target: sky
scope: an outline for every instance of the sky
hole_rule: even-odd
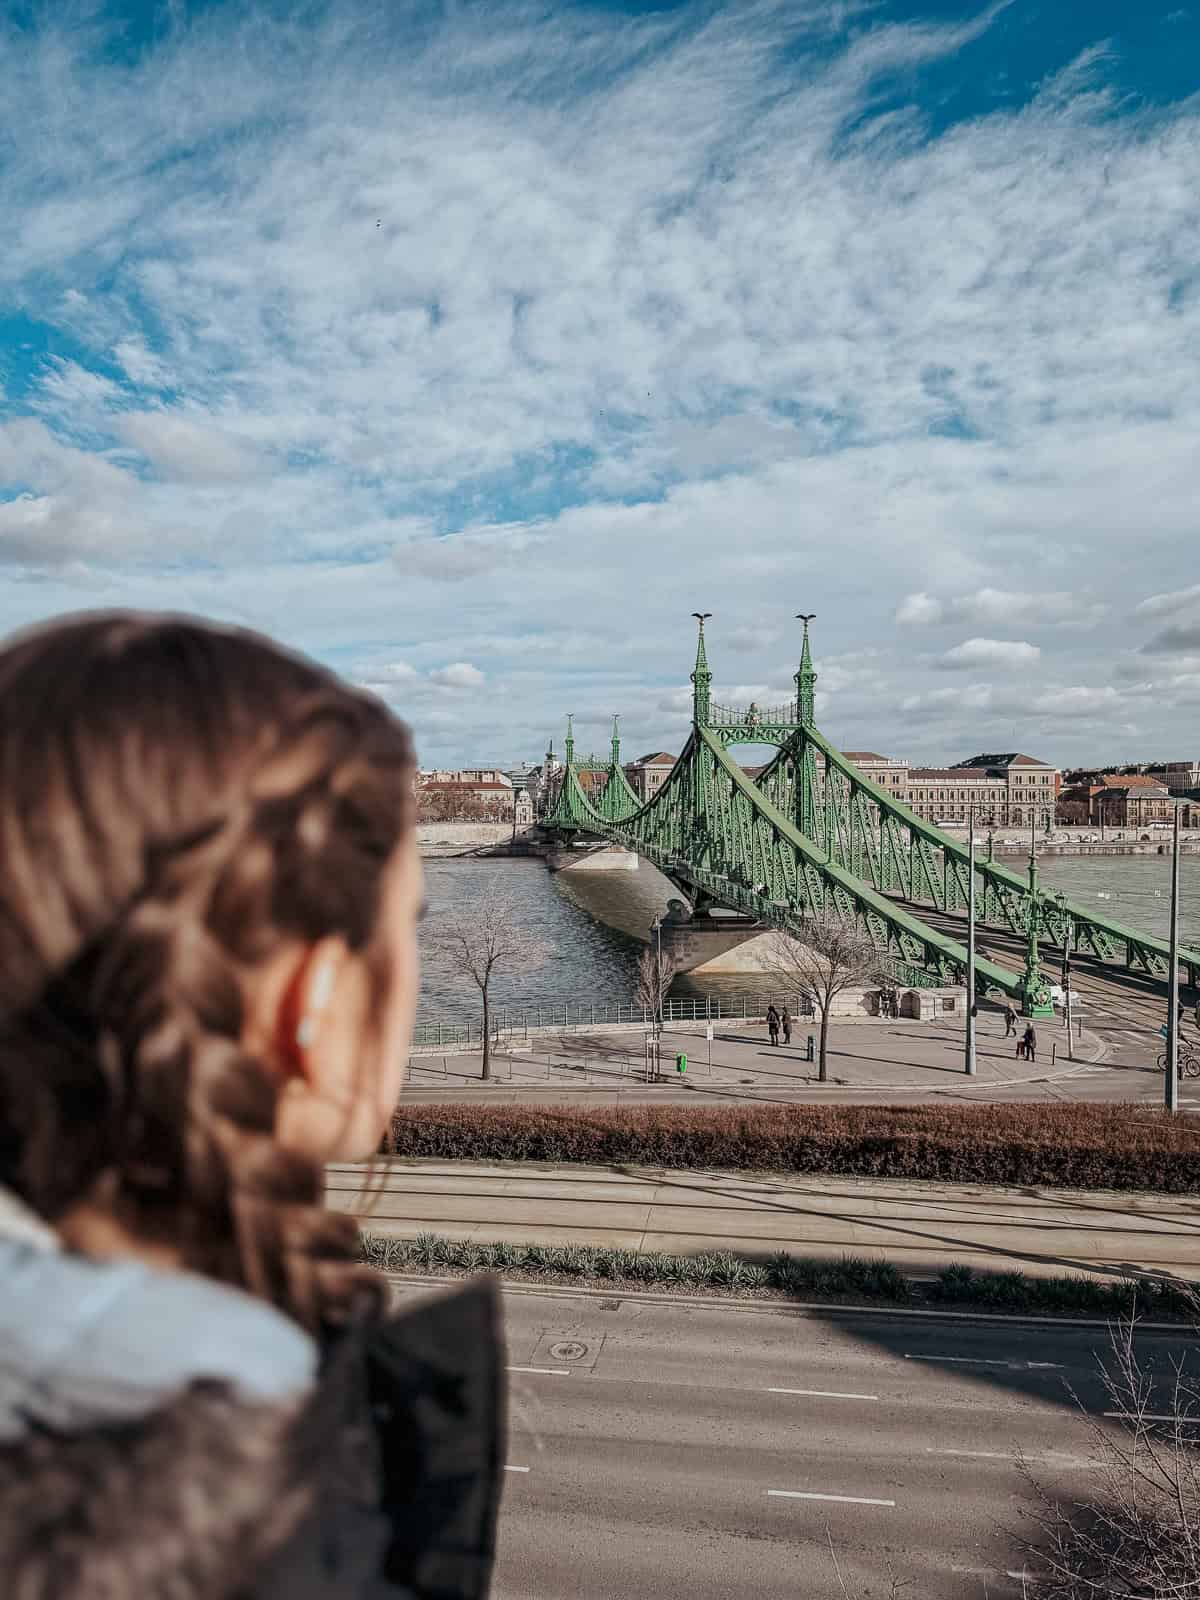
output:
[[[736,4],[278,3],[5,3],[0,19],[0,633],[68,611],[116,605],[197,613],[262,629],[384,696],[413,726],[425,766],[535,759],[573,711],[580,745],[606,749],[612,713],[621,713],[625,755],[680,746],[687,734],[695,611],[706,611],[715,700],[786,700],[799,655],[797,612],[812,612],[819,726],[837,745],[931,762],[1014,748],[1064,764],[1200,755],[1200,5],[1121,0],[751,0]]]

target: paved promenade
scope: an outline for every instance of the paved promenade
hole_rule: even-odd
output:
[[[1153,1100],[1162,1093],[1154,1063],[1163,1043],[1145,1021],[1131,1028],[1120,1015],[1092,1012],[1075,1042],[1075,1060],[1069,1060],[1062,1022],[1038,1024],[1040,1048],[1036,1064],[1015,1059],[1015,1039],[1005,1039],[1000,1015],[986,1011],[981,1015],[977,1044],[977,1076],[969,1080],[963,1073],[964,1023],[950,1016],[933,1023],[887,1020],[835,1024],[831,1030],[828,1083],[820,1084],[804,1050],[810,1028],[798,1027],[790,1046],[771,1047],[762,1024],[717,1022],[710,1047],[703,1022],[677,1025],[663,1039],[663,1081],[647,1083],[643,1035],[638,1031],[544,1035],[493,1056],[493,1081],[483,1084],[479,1052],[416,1057],[411,1061],[405,1094],[412,1102],[477,1101],[491,1103],[706,1101],[728,1103],[730,1099],[839,1102],[924,1101],[941,1099],[1032,1100],[1086,1099]],[[688,1054],[687,1072],[681,1077],[673,1068],[677,1049]],[[1188,1083],[1183,1088],[1185,1106],[1197,1099]]]
[[[366,1167],[333,1166],[328,1178],[330,1206],[357,1214],[368,1231],[410,1237],[422,1232],[487,1241],[606,1245],[680,1253],[724,1249],[763,1255],[781,1249],[810,1256],[835,1257],[848,1253],[886,1258],[912,1274],[930,1273],[949,1263],[1053,1275],[1068,1271],[1135,1273],[1152,1269],[1200,1279],[1200,1204],[1193,1198],[812,1177],[740,1176],[694,1171],[397,1160]]]

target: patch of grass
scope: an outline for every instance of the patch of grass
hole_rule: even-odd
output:
[[[469,1273],[487,1269],[501,1270],[515,1279],[613,1283],[794,1299],[822,1299],[1026,1313],[1197,1320],[1197,1297],[1188,1284],[1159,1279],[1107,1280],[1075,1275],[1045,1278],[1013,1272],[988,1272],[961,1265],[945,1267],[932,1282],[910,1280],[891,1262],[846,1255],[838,1259],[806,1258],[780,1251],[762,1260],[723,1250],[687,1256],[582,1245],[556,1246],[481,1243],[426,1234],[407,1240],[368,1234],[362,1238],[363,1257],[371,1266],[393,1273]]]
[[[803,1173],[969,1183],[1190,1193],[1200,1187],[1200,1117],[1129,1104],[914,1106],[791,1105],[586,1107],[405,1104],[398,1110],[391,1129],[395,1156],[440,1160],[521,1161]]]

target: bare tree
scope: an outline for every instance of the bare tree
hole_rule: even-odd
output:
[[[1135,1345],[1133,1317],[1111,1329],[1111,1361],[1101,1364],[1114,1429],[1103,1419],[1084,1412],[1082,1420],[1091,1433],[1091,1493],[1060,1496],[1041,1483],[1028,1463],[1020,1463],[1036,1498],[1034,1538],[1025,1541],[1026,1556],[1035,1576],[1027,1582],[1027,1594],[1051,1600],[1099,1600],[1119,1596],[1151,1600],[1194,1600],[1200,1589],[1200,1378],[1187,1353],[1172,1359],[1166,1371],[1153,1372],[1143,1365]]]
[[[482,1079],[489,1079],[491,1064],[491,986],[497,974],[540,966],[546,959],[547,945],[522,919],[522,909],[501,878],[486,880],[469,903],[433,921],[422,939],[426,946],[437,953],[454,971],[468,978],[479,988],[482,1010]]]
[[[870,983],[880,972],[882,959],[870,936],[854,922],[835,913],[809,919],[796,936],[778,930],[771,934],[762,965],[778,989],[801,995],[811,1003],[819,1018],[818,1078],[827,1082],[827,1049],[829,1021],[835,999],[847,989]]]
[[[667,952],[662,952],[650,943],[639,955],[636,977],[636,999],[643,1010],[657,1017],[664,999],[674,978],[680,969],[678,959]]]

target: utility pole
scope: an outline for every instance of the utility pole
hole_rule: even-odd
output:
[[[1165,1073],[1165,1107],[1172,1114],[1178,1110],[1179,973],[1179,891],[1181,838],[1180,833],[1181,802],[1175,800],[1173,816],[1173,834],[1169,950],[1170,969],[1169,973],[1166,1066]]]
[[[969,822],[968,845],[968,914],[966,1024],[965,1047],[965,1074],[976,1075],[976,950],[975,935],[976,901],[975,846],[975,806],[969,803],[968,810]]]

